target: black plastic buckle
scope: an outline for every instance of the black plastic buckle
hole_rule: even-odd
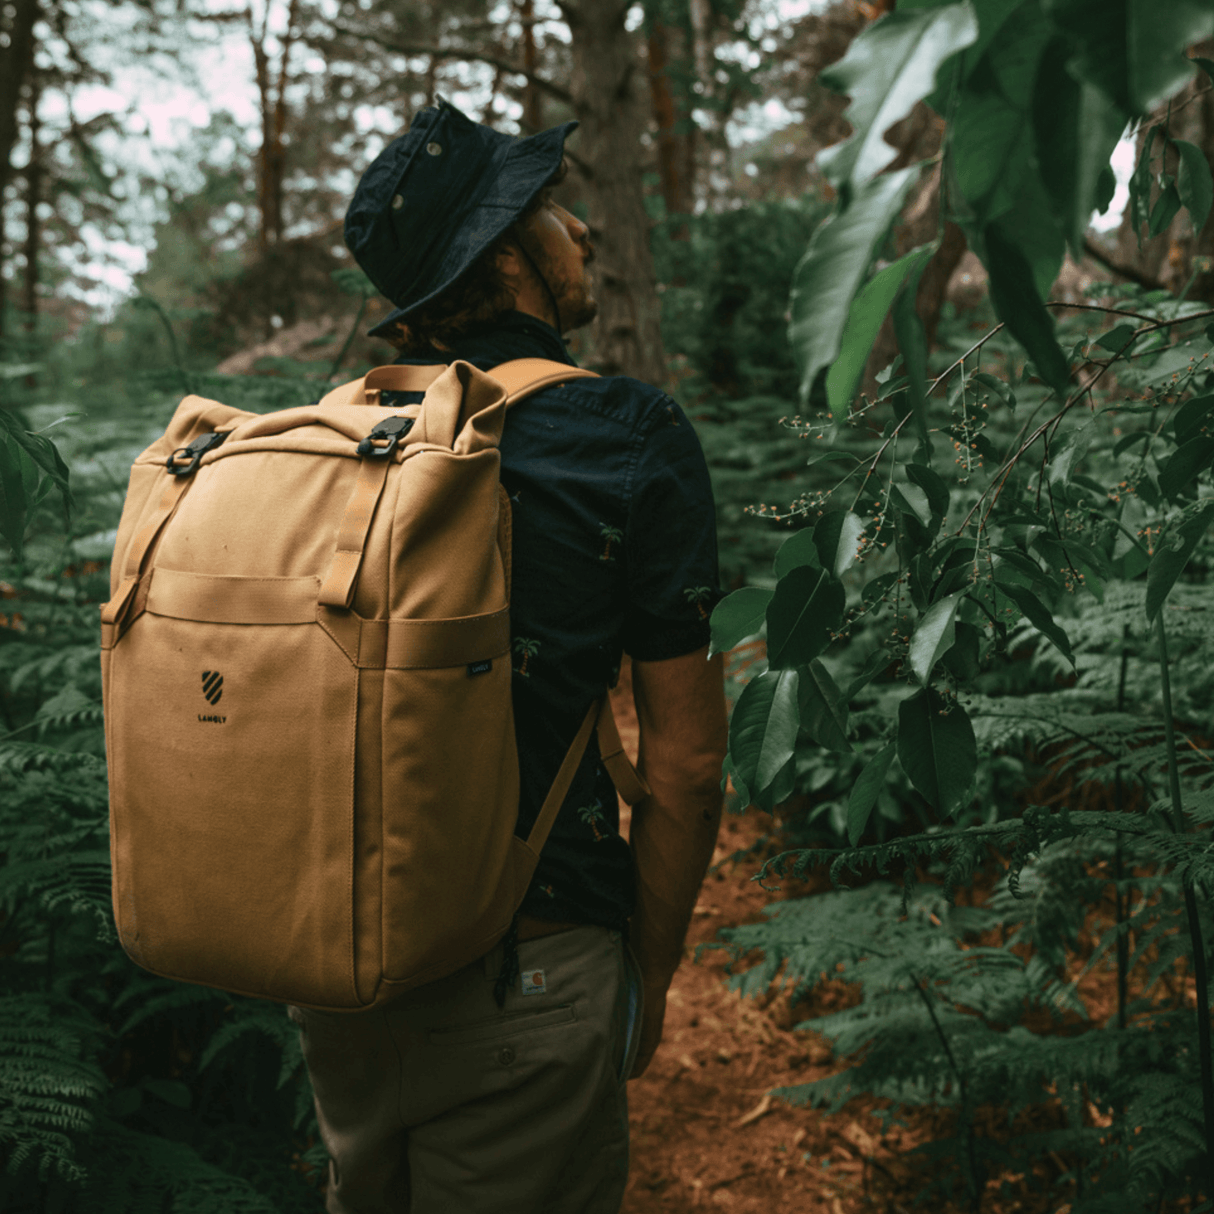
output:
[[[174,451],[166,461],[166,467],[170,473],[176,476],[189,476],[198,468],[203,455],[221,445],[227,437],[227,432],[218,433],[210,432],[196,437],[187,445]],[[185,466],[176,466],[175,461],[183,455],[191,461]]]
[[[375,426],[370,435],[362,440],[357,447],[357,453],[361,456],[373,458],[387,458],[392,455],[400,441],[406,436],[413,427],[414,419],[407,417],[389,417]],[[381,448],[375,446],[375,440],[387,440],[387,445]]]

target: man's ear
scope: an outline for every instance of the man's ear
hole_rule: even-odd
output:
[[[517,286],[521,284],[525,271],[522,253],[514,243],[508,242],[501,247],[496,256],[496,267],[499,273],[511,286]]]

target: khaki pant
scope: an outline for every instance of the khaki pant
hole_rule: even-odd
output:
[[[500,1010],[492,995],[503,952],[500,945],[478,962],[372,1012],[347,1014],[293,1008],[314,1090],[320,1128],[331,1158],[327,1210],[340,1214],[618,1214],[628,1171],[628,1121],[625,1082],[635,1054],[640,1014],[640,987],[634,962],[618,932],[586,926],[522,942],[518,945],[520,973]]]

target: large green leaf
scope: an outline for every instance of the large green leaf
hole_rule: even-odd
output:
[[[832,632],[840,626],[845,605],[845,595],[842,585],[825,571],[806,566],[793,569],[780,580],[767,610],[768,662],[773,669],[806,664],[821,653],[829,644]]]
[[[1033,83],[1043,50],[1051,39],[1052,29],[1037,4],[1021,5],[1014,20],[1004,25],[999,38],[990,45],[982,62],[970,76],[956,110],[950,149],[954,162],[954,180],[969,205],[968,223],[980,228],[1014,208],[1022,176],[1029,170],[1034,149],[1030,118]]]
[[[788,537],[780,546],[773,563],[773,572],[777,578],[781,578],[793,568],[806,565],[821,568],[821,561],[815,541],[815,528],[805,528]]]
[[[1076,47],[1069,69],[1079,78],[1101,89],[1128,116],[1144,115],[1178,91],[1192,76],[1195,67],[1184,55],[1185,49],[1214,34],[1214,7],[1203,0],[1043,0],[1048,15],[1071,37]]]
[[[799,710],[801,727],[819,746],[832,751],[850,751],[852,747],[846,736],[848,712],[845,697],[820,660],[814,659],[801,672],[798,691]]]
[[[762,627],[773,592],[769,589],[754,587],[744,587],[723,598],[713,610],[710,620],[711,639],[710,655],[730,650],[744,639],[759,632]]]
[[[1065,395],[1069,386],[1069,369],[1067,360],[1056,340],[1053,321],[1043,303],[1034,281],[1033,269],[1023,251],[1006,237],[997,223],[988,226],[983,233],[986,265],[989,273],[991,299],[997,314],[1032,359],[1041,378],[1061,395]]]
[[[897,747],[896,742],[890,742],[866,763],[849,796],[847,818],[849,844],[854,847],[858,844],[884,783]]]
[[[997,583],[999,591],[1013,601],[1018,609],[1028,618],[1030,622],[1052,642],[1074,667],[1074,657],[1067,634],[1057,623],[1048,609],[1033,592],[1024,587],[1001,580]]]
[[[926,382],[928,375],[928,365],[926,332],[916,306],[918,287],[924,268],[939,246],[933,243],[927,257],[909,274],[902,290],[896,297],[891,310],[891,317],[898,349],[902,355],[907,379],[903,412],[908,408],[913,417],[918,443],[917,451],[924,461],[930,461],[932,451],[927,422]]]
[[[1196,476],[1214,462],[1214,440],[1202,435],[1187,441],[1174,452],[1160,471],[1158,481],[1160,490],[1169,498],[1173,498]]]
[[[953,54],[978,39],[978,21],[970,3],[958,3],[928,10],[901,10],[890,13],[861,31],[851,44],[844,58],[821,73],[818,80],[834,90],[850,94],[852,101],[844,115],[855,129],[847,140],[820,152],[817,163],[824,175],[842,193],[875,177],[893,161],[897,152],[882,138],[887,130],[933,90],[939,66]]]
[[[1145,605],[1148,620],[1153,621],[1197,546],[1214,520],[1214,502],[1208,499],[1194,503],[1169,523],[1160,537],[1148,568]]]
[[[812,535],[820,566],[838,578],[857,560],[859,542],[864,532],[864,522],[852,511],[835,510],[826,512],[815,526]]]
[[[816,228],[806,252],[794,272],[790,302],[789,340],[801,371],[800,394],[803,402],[807,401],[818,373],[838,357],[851,304],[878,247],[902,206],[913,179],[920,173],[917,165],[900,171],[888,173],[857,187],[847,206]]]
[[[1172,140],[1179,157],[1179,163],[1176,186],[1180,201],[1189,212],[1194,232],[1199,231],[1204,225],[1214,201],[1214,178],[1204,152],[1194,144],[1183,140]]]
[[[733,773],[742,781],[751,799],[770,787],[793,756],[799,724],[797,703],[798,675],[797,670],[768,670],[748,683],[734,708],[729,728],[729,758]]]
[[[932,671],[937,661],[954,643],[956,614],[965,592],[957,592],[934,603],[920,620],[910,641],[908,656],[911,669],[920,683],[926,686],[930,681]]]
[[[948,705],[933,688],[925,688],[899,705],[897,751],[900,763],[918,792],[941,814],[950,814],[962,806],[962,801],[973,780],[977,763],[976,741],[970,719],[960,704]]]
[[[826,379],[826,388],[829,407],[837,420],[844,420],[858,389],[863,372],[876,337],[895,297],[909,276],[916,278],[935,248],[928,245],[913,250],[880,271],[861,289],[852,302],[842,336],[839,355],[831,366]]]
[[[1056,221],[1076,256],[1080,254],[1093,209],[1100,209],[1100,179],[1125,125],[1124,113],[1097,88],[1076,78],[1066,67],[1074,49],[1072,39],[1057,36],[1044,48],[1037,72],[1031,109],[1038,170]]]
[[[19,559],[21,555],[28,518],[36,506],[53,490],[58,490],[66,513],[73,504],[69,481],[69,471],[53,442],[41,435],[27,431],[13,412],[0,407],[0,532]]]

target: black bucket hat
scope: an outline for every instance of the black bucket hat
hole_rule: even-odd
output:
[[[476,123],[446,101],[417,112],[407,133],[390,143],[368,167],[356,189],[343,224],[345,243],[371,281],[397,308],[368,334],[385,337],[397,323],[441,294],[518,218],[561,164],[565,139],[578,124],[571,121],[526,138],[508,136]]]

